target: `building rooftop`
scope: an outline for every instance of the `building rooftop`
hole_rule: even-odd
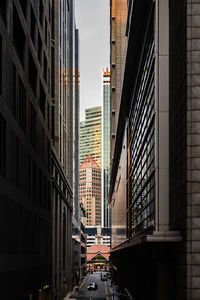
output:
[[[103,255],[107,260],[109,260],[110,252],[110,248],[106,245],[95,245],[97,244],[93,245],[88,248],[87,249],[87,259],[88,261],[92,259],[95,255],[99,253]]]
[[[81,163],[80,168],[87,167],[85,168],[89,167],[92,168],[96,168],[100,169],[100,168],[96,161],[92,158],[90,154],[89,153],[85,160]]]

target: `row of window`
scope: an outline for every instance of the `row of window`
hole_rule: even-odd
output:
[[[10,83],[13,87],[13,89],[9,89],[9,86],[6,85],[4,86],[3,97],[6,103],[10,109],[19,125],[32,144],[32,145],[42,160],[50,170],[50,141],[45,136],[45,130],[42,124],[42,122],[37,115],[36,110],[33,104],[30,100],[30,95],[28,95],[27,91],[21,78],[17,72],[15,67],[11,59],[7,55],[6,59],[8,60],[6,62],[10,68],[5,69],[7,73],[5,76],[10,79]],[[47,109],[47,122],[48,128],[50,125],[50,107],[48,102]],[[2,40],[0,37],[0,49],[2,49]],[[44,92],[41,92],[41,99],[44,99]],[[44,103],[43,104],[43,110],[41,106],[41,111],[45,112]],[[0,53],[1,56],[1,50]],[[0,65],[1,68],[1,62]]]
[[[130,151],[129,162],[130,166],[129,171],[129,196],[128,194],[129,207],[128,211],[129,229],[128,235],[130,237],[142,231],[154,226],[155,208],[155,138],[154,132],[155,130],[155,123],[154,119],[155,111],[155,78],[154,74],[155,64],[154,26],[154,16],[152,13],[145,44],[141,66],[135,93],[133,97],[133,104],[130,112],[129,121],[129,147]]]
[[[37,164],[31,157],[28,153],[24,146],[12,130],[7,126],[6,121],[0,113],[0,145],[1,149],[0,154],[0,174],[31,198],[35,202],[41,207],[50,212],[50,183],[46,176]]]
[[[4,216],[2,213],[0,220],[0,227],[6,229],[2,231],[1,237],[0,250],[0,254],[17,254],[24,255],[31,254],[44,255],[50,257],[50,223],[41,218],[33,212],[29,211],[24,207],[20,205],[15,202],[1,196],[0,206],[0,210],[4,212]],[[10,221],[8,223],[8,216]]]

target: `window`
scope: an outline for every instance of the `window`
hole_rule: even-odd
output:
[[[29,49],[29,78],[32,89],[35,95],[36,95],[37,81],[37,69],[32,55]]]
[[[37,167],[36,168],[36,164],[33,160],[32,169],[32,199],[35,203],[36,199],[36,189],[37,175],[36,171]]]
[[[26,91],[24,86],[20,78],[19,79],[19,123],[23,131],[26,132]]]
[[[46,18],[45,19],[45,41],[47,47],[48,33],[48,24]]]
[[[6,175],[6,121],[0,113],[0,174],[5,177]]]
[[[31,24],[30,33],[33,44],[35,45],[35,39],[36,25],[36,20],[34,12],[32,6],[31,7]]]
[[[21,24],[21,22],[16,9],[14,5],[13,8],[13,35],[14,45],[16,49],[17,53],[22,64],[23,66],[24,64],[24,54],[26,38],[23,28]]]
[[[47,59],[45,53],[44,54],[44,62],[43,60],[44,66],[44,77],[46,84],[47,82]]]
[[[30,132],[31,142],[34,147],[36,146],[36,112],[34,107],[32,103],[31,104],[31,111],[30,126]]]
[[[38,202],[39,202],[41,207],[44,207],[43,198],[43,186],[44,188],[43,179],[42,172],[39,168],[38,170],[38,180],[39,178],[38,183]]]
[[[41,27],[43,27],[43,18],[44,12],[43,1],[41,0],[39,1],[40,5],[39,16]]]
[[[48,102],[47,103],[47,126],[49,130],[50,128],[50,106]]]
[[[19,0],[21,7],[22,10],[25,18],[26,20],[27,3],[27,1],[21,0]]]
[[[42,42],[39,31],[38,32],[38,59],[40,63],[41,66],[42,54]]]
[[[2,59],[2,37],[0,34],[0,93],[2,93],[2,74],[3,70]]]
[[[66,266],[66,234],[67,236],[66,229],[67,224],[66,219],[66,211],[64,207],[63,214],[63,270],[67,269],[66,268],[65,264]]]
[[[16,118],[16,68],[14,64],[13,65],[13,83],[12,96],[13,100],[12,107],[13,114]]]
[[[0,14],[6,26],[7,22],[7,2],[9,1],[5,0],[2,0],[4,1],[0,1]]]
[[[40,93],[39,106],[43,116],[45,119],[46,105],[46,95],[42,84],[40,81]]]

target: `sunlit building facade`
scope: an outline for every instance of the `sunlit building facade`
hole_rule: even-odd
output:
[[[99,166],[95,160],[89,155],[85,159],[80,166],[79,177],[79,192],[80,202],[85,212],[85,216],[87,217],[85,220],[85,226],[89,225],[90,226],[96,226],[101,225],[101,170]]]
[[[80,164],[85,160],[88,155],[89,153],[95,161],[96,161],[100,168],[101,168],[101,148],[102,144],[101,139],[102,111],[102,110],[101,106],[96,107],[90,108],[85,110],[85,120],[80,122]]]
[[[110,170],[110,150],[111,142],[110,121],[110,72],[108,68],[104,68],[102,73],[103,91],[103,96],[102,117],[102,209],[102,219],[103,223],[102,226],[105,227],[109,227],[110,225],[110,210],[107,201],[108,194],[109,190]]]
[[[119,110],[120,106],[121,98],[121,91],[123,82],[123,78],[125,63],[126,56],[127,38],[125,34],[126,32],[127,10],[127,0],[111,0],[110,3],[110,74],[111,72],[110,83],[111,109],[111,167],[113,163],[114,148],[115,144]]]

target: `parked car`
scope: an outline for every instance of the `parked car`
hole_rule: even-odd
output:
[[[110,279],[111,279],[111,273],[109,272],[107,272],[107,278]]]
[[[101,274],[101,280],[103,281],[107,281],[107,275],[105,274]]]
[[[90,283],[87,288],[89,289],[87,290],[96,290],[98,286],[97,285],[96,283]]]

